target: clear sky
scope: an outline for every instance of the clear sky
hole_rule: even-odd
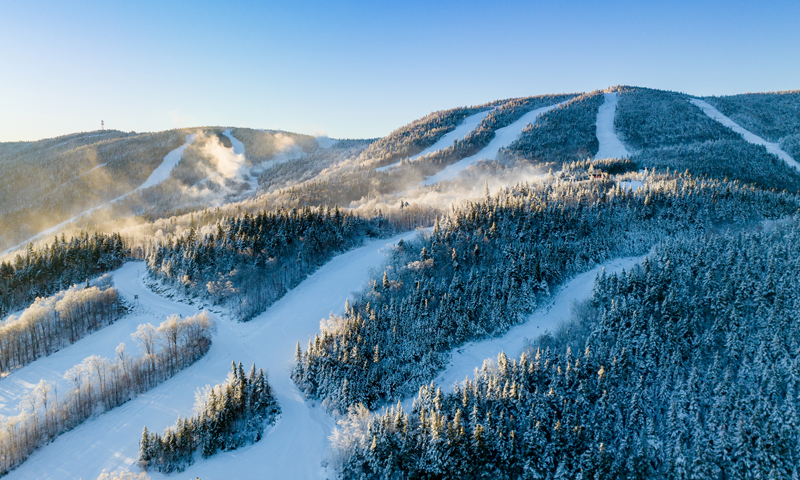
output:
[[[592,90],[622,84],[668,89],[701,95],[800,89],[800,1],[541,1],[415,1],[313,2],[297,0],[247,2],[159,1],[61,1],[1,0],[0,5],[0,141],[29,140],[98,129],[102,118],[108,129],[154,131],[187,126],[222,125],[279,129],[342,138],[376,138],[432,111],[517,96]]]

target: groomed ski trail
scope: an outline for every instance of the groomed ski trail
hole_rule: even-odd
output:
[[[420,183],[423,185],[432,185],[441,181],[453,179],[463,170],[481,160],[494,160],[502,147],[506,146],[510,144],[519,137],[526,126],[535,122],[538,117],[543,114],[566,103],[565,101],[560,103],[540,108],[531,111],[522,116],[519,120],[505,127],[497,129],[494,137],[488,145],[476,154],[472,156],[464,158],[453,164],[449,165],[441,171]]]
[[[604,93],[604,103],[599,107],[596,122],[596,134],[599,144],[599,149],[594,159],[614,158],[629,158],[630,154],[615,132],[614,125],[615,114],[619,99],[619,94],[616,92]]]
[[[605,263],[587,272],[578,275],[558,289],[557,293],[552,300],[532,313],[525,322],[512,328],[502,336],[481,341],[468,343],[454,351],[448,366],[433,381],[445,392],[452,392],[454,385],[463,381],[468,377],[472,378],[476,369],[480,369],[486,359],[496,363],[497,356],[504,351],[509,358],[518,358],[524,349],[527,339],[534,339],[546,332],[554,333],[561,322],[568,321],[573,303],[589,298],[594,287],[595,278],[604,268],[607,274],[618,273],[623,270],[628,270],[645,259],[645,256],[619,258]],[[404,409],[411,405],[411,398],[404,401]]]
[[[419,153],[409,158],[407,161],[412,161],[425,156],[438,150],[444,149],[452,146],[455,141],[463,139],[481,123],[486,116],[490,113],[491,109],[465,117],[463,120],[453,131],[449,132],[431,146]],[[377,168],[376,171],[385,171],[399,165],[404,160],[401,160],[389,165]]]
[[[264,478],[323,479],[327,474],[320,464],[328,450],[328,437],[334,424],[333,418],[320,406],[312,406],[306,402],[289,377],[293,365],[296,342],[304,346],[319,330],[320,321],[332,312],[341,312],[346,298],[366,282],[370,266],[379,267],[385,259],[385,247],[393,245],[400,239],[411,240],[417,232],[410,232],[390,239],[371,241],[364,246],[336,257],[288,293],[265,312],[246,324],[218,318],[218,329],[209,352],[194,364],[155,388],[59,437],[33,454],[26,462],[8,474],[8,479],[30,479],[98,478],[103,469],[139,471],[135,463],[143,427],[159,432],[173,424],[179,415],[186,416],[193,414],[195,390],[209,384],[214,385],[224,381],[232,361],[241,362],[248,368],[253,363],[269,372],[269,381],[283,412],[276,425],[268,430],[261,442],[230,452],[221,452],[207,460],[197,457],[196,463],[180,474],[180,478],[227,479],[260,479]],[[154,325],[172,312],[191,316],[197,311],[194,307],[160,297],[145,287],[137,271],[144,271],[142,262],[130,262],[114,273],[115,285],[129,302],[138,294],[140,305],[150,311]],[[153,479],[178,477],[149,472]]]
[[[153,171],[143,184],[132,191],[122,195],[110,201],[89,209],[74,216],[29,238],[22,242],[1,252],[0,256],[10,253],[25,246],[29,243],[37,240],[45,236],[55,234],[68,224],[72,223],[81,218],[111,204],[118,202],[134,192],[157,185],[166,179],[182,157],[183,152],[187,146],[194,142],[195,135],[189,133],[186,137],[186,142],[181,146],[167,154],[160,165]]]
[[[765,146],[768,152],[778,157],[790,166],[800,170],[800,164],[780,147],[777,143],[771,143],[749,131],[745,129],[705,101],[700,99],[693,98],[689,101],[698,107],[709,117],[713,119],[737,133],[746,141],[750,143]]]

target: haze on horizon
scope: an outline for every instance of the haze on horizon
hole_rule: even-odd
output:
[[[223,6],[209,2],[79,2],[28,2],[4,1],[0,30],[0,141],[32,140],[99,128],[104,119],[106,128],[127,131],[157,131],[187,126],[224,125],[269,128],[341,138],[369,138],[383,135],[434,110],[516,96],[592,90],[619,83],[688,92],[697,96],[800,89],[800,32],[796,27],[800,4],[784,0],[765,3],[706,1],[655,5],[651,2],[617,1],[610,5],[586,1],[559,3],[510,1],[500,5],[483,2],[405,2],[388,5],[383,2],[232,2]]]

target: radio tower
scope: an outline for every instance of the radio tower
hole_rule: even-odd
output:
[[[105,121],[101,120],[101,130],[104,130],[104,122]]]

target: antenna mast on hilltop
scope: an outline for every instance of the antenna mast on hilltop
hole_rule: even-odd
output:
[[[104,122],[105,121],[101,120],[101,130],[104,130]]]

